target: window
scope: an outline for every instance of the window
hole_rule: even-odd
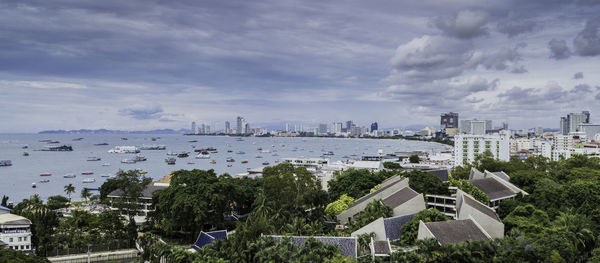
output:
[[[26,245],[26,249],[29,250],[30,248],[30,246],[28,245]]]
[[[19,236],[18,241],[18,242],[22,242],[23,241],[21,236],[20,238]]]
[[[9,242],[13,242],[13,238],[11,238],[13,237],[9,238]]]
[[[24,245],[21,245],[20,248],[22,250],[24,250]]]

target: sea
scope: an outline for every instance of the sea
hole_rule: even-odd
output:
[[[73,200],[81,200],[80,193],[83,188],[99,188],[103,183],[120,170],[140,169],[146,171],[148,177],[157,180],[175,170],[212,169],[218,174],[228,173],[233,176],[244,173],[249,169],[264,167],[263,163],[267,162],[271,165],[277,165],[276,161],[283,162],[283,158],[314,158],[321,157],[323,153],[331,151],[333,155],[327,156],[333,162],[344,161],[348,158],[359,158],[365,155],[377,155],[379,150],[388,153],[418,150],[422,151],[437,152],[448,149],[448,146],[429,142],[387,139],[327,138],[305,137],[244,137],[239,142],[239,137],[219,136],[188,136],[180,134],[30,134],[0,135],[0,160],[12,160],[12,166],[0,167],[0,196],[5,195],[10,197],[9,201],[17,203],[36,194],[44,199],[54,195],[66,195],[63,187],[71,183],[76,187],[76,193],[72,194]],[[116,154],[107,152],[116,146],[140,146],[144,145],[165,145],[167,150],[142,150],[141,154],[148,160],[132,164],[122,163],[121,160],[135,157],[135,154]],[[166,165],[167,152],[191,152],[188,158],[177,158],[176,165]],[[194,149],[214,147],[218,153],[210,153],[210,159],[196,159]],[[38,151],[48,146],[59,146],[64,144],[72,146],[73,152]],[[82,183],[85,178],[95,178],[95,183]],[[76,178],[63,178],[64,174],[74,173]],[[101,161],[88,161],[88,157],[100,157]],[[59,143],[49,144],[43,140],[59,141]],[[233,158],[236,162],[226,162],[226,158]],[[93,172],[93,175],[82,175],[82,172]],[[50,173],[52,176],[39,176],[43,173]],[[108,143],[104,146],[95,146],[100,143]],[[51,180],[46,183],[40,183],[45,179]],[[30,156],[24,156],[23,152],[28,152]],[[36,184],[37,188],[32,188],[32,183]],[[217,163],[211,164],[211,159]],[[240,162],[247,159],[247,163]],[[102,166],[107,163],[111,166]]]

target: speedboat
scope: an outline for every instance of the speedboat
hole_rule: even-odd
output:
[[[177,157],[180,158],[185,158],[189,157],[189,153],[185,152],[184,152],[177,154]]]
[[[227,150],[228,153],[234,152],[231,150]]]
[[[232,158],[228,158],[227,157],[226,162],[234,162],[236,161]]]
[[[66,174],[62,177],[65,178],[75,178],[76,176],[76,175],[72,173],[67,173],[69,174]]]
[[[242,151],[238,151],[238,152],[235,153],[237,154],[244,154],[246,153]]]
[[[169,165],[175,165],[176,163],[176,159],[172,157],[165,159],[165,162]]]
[[[40,176],[51,176],[51,173],[41,173]]]
[[[196,157],[196,159],[208,159],[210,158],[210,154],[207,152],[200,152]]]
[[[12,164],[11,160],[0,160],[0,166],[12,166]]]
[[[27,149],[28,147],[28,145],[24,145],[23,147],[22,145],[22,149]]]
[[[267,162],[263,162],[262,165],[269,165],[271,163]]]
[[[48,179],[44,179],[39,181],[41,183],[47,183],[51,181]]]
[[[33,185],[30,187],[35,188],[37,187],[35,182],[31,184]]]
[[[25,152],[24,151],[23,156],[29,156],[29,153],[27,152]]]
[[[146,157],[141,154],[137,154],[135,158],[133,159],[135,162],[146,161],[147,159]]]
[[[87,161],[99,161],[102,159],[99,157],[88,157]]]
[[[167,156],[176,156],[179,154],[175,152],[169,152],[168,151]]]
[[[122,158],[121,163],[131,164],[136,163],[136,161],[132,159],[123,159]]]
[[[111,177],[111,174],[102,174],[101,177],[107,178]]]
[[[227,167],[232,167],[232,165],[230,164],[228,164]]]
[[[212,160],[208,163],[215,164],[216,164],[216,161],[214,160]]]
[[[96,181],[94,178],[87,178],[82,181],[84,183],[92,183]]]
[[[102,166],[110,166],[110,163],[103,163]]]
[[[195,143],[198,141],[196,140],[189,140],[188,143]]]

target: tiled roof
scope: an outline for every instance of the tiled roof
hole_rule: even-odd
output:
[[[373,241],[374,253],[375,254],[389,254],[391,253],[390,249],[390,245],[388,241],[386,240],[384,241]]]
[[[508,176],[505,172],[501,171],[502,172],[493,172],[493,174],[497,176],[501,179],[506,180],[504,181],[510,182],[510,176]]]
[[[414,216],[414,214],[410,214],[408,215],[404,215],[393,217],[388,218],[384,218],[384,225],[386,236],[389,240],[396,240],[400,238],[402,234],[402,227],[411,220]]]
[[[196,241],[192,246],[192,248],[198,250],[203,247],[209,244],[210,244],[216,240],[222,240],[226,239],[227,235],[227,230],[218,230],[220,231],[204,232],[200,232],[200,233]]]
[[[466,204],[483,213],[493,219],[499,222],[501,222],[501,221],[497,215],[490,207],[486,206],[466,195],[463,195],[463,199]]]
[[[352,258],[357,258],[357,246],[358,242],[356,237],[320,237],[316,236],[311,238],[313,238],[321,242],[329,244],[333,244],[338,246],[342,255]],[[308,236],[289,236],[290,240],[299,247],[304,245],[305,242],[312,237]],[[287,236],[282,236],[272,235],[271,237],[277,242]]]
[[[400,190],[394,193],[382,200],[382,203],[392,208],[395,208],[403,204],[418,195],[418,193],[414,191],[414,190],[407,186]]]
[[[425,171],[435,176],[441,180],[441,181],[445,182],[449,181],[449,173],[447,169],[442,169],[438,170],[431,170]]]
[[[391,181],[385,181],[381,183],[381,187],[375,191],[372,192],[358,199],[351,205],[347,208],[349,209],[363,202],[370,200],[370,199],[388,188],[392,187],[398,183],[402,181],[403,180],[398,180],[392,179],[395,181],[389,180]],[[384,183],[386,183],[385,187]],[[392,178],[387,178],[390,179]]]
[[[469,180],[473,185],[482,191],[492,200],[507,198],[516,195],[512,190],[496,180],[490,176],[489,178],[478,179],[474,180]]]
[[[158,186],[150,184],[143,190],[142,189],[141,197],[146,198],[152,198],[152,193],[157,190],[163,189],[169,187],[167,186]],[[108,197],[119,197],[123,195],[123,191],[121,189],[117,189],[108,194]]]
[[[449,221],[433,222],[425,223],[427,228],[436,238],[442,245],[461,242],[468,240],[487,240],[488,238],[474,222],[470,219],[463,220],[453,220]]]

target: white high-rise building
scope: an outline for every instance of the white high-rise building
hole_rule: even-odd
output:
[[[460,134],[455,136],[454,158],[455,162],[455,166],[461,165],[465,162],[472,163],[478,155],[482,154],[486,151],[490,151],[495,159],[506,161],[510,161],[510,138],[508,132],[502,132],[500,133],[484,135],[464,134]]]
[[[237,117],[236,133],[238,134],[242,134],[243,132],[243,122],[245,122],[244,118],[240,116]]]
[[[290,125],[291,124],[287,123],[285,125],[285,132],[290,132]]]
[[[327,134],[327,124],[324,124],[322,123],[318,125],[318,134]]]
[[[481,135],[485,134],[488,130],[492,130],[492,121],[490,120],[480,120],[474,119],[472,120],[461,120],[460,123],[460,132],[466,134],[472,134]]]
[[[600,134],[600,124],[582,123],[580,125],[579,123],[578,130],[581,132],[585,133],[588,140],[594,140],[596,136],[596,135]]]

